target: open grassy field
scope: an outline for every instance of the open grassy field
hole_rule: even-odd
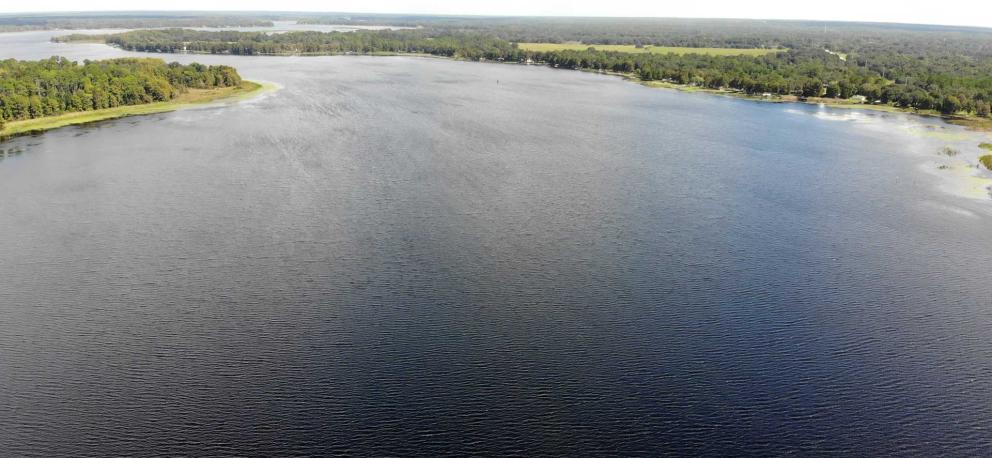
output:
[[[0,133],[1,138],[28,133],[44,131],[61,127],[129,116],[142,115],[172,111],[192,106],[213,102],[236,99],[248,96],[267,87],[261,84],[249,81],[243,81],[241,86],[211,89],[193,89],[170,101],[138,105],[123,106],[99,110],[68,113],[60,115],[33,119],[8,122]]]
[[[528,51],[543,52],[563,50],[584,50],[592,47],[598,50],[630,53],[681,54],[698,54],[724,56],[736,56],[740,55],[759,56],[784,51],[780,49],[771,49],[749,48],[745,49],[729,48],[699,48],[677,47],[649,46],[638,48],[633,45],[592,45],[580,43],[518,43],[519,48]]]

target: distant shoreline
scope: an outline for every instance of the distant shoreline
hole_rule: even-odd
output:
[[[792,95],[775,95],[764,97],[732,90],[703,88],[695,86],[655,80],[646,81],[633,74],[581,68],[577,69],[565,68],[569,70],[577,70],[589,73],[617,76],[648,87],[680,90],[684,92],[701,92],[761,102],[780,103],[800,103],[812,105],[821,105],[845,109],[860,109],[893,113],[900,113],[939,118],[946,122],[978,131],[992,132],[992,119],[969,115],[947,115],[935,110],[920,110],[912,108],[903,108],[887,104],[858,103],[845,99],[834,99],[818,97],[812,98],[802,98]],[[422,53],[384,52],[361,53],[353,52],[342,52],[338,53],[262,53],[243,56],[288,57],[370,56],[395,56],[424,57],[477,62],[473,59],[465,59]],[[193,51],[180,53],[164,53],[173,54],[240,56],[236,54],[200,52]],[[549,66],[543,63],[526,64],[519,62],[487,60],[482,62],[520,65]],[[128,52],[146,53],[142,51],[131,51],[103,41],[80,41],[73,42],[98,43]]]
[[[711,89],[662,81],[645,81],[632,74],[602,71],[587,69],[579,69],[579,71],[604,75],[618,76],[626,80],[652,88],[672,89],[684,92],[698,92],[731,97],[751,101],[769,103],[798,103],[810,105],[821,105],[841,109],[859,109],[891,113],[900,113],[926,117],[939,118],[948,123],[961,126],[975,131],[992,132],[992,119],[968,115],[946,115],[934,110],[921,110],[910,108],[903,108],[886,104],[858,103],[843,99],[835,99],[815,97],[805,98],[789,95],[774,95],[770,97],[764,97],[731,90]]]
[[[126,117],[168,112],[204,105],[209,103],[241,100],[275,88],[275,85],[268,83],[260,83],[244,80],[239,86],[209,89],[192,89],[173,100],[145,104],[121,106],[99,110],[65,113],[60,115],[8,122],[0,133],[0,141],[17,136],[34,134],[63,127]]]

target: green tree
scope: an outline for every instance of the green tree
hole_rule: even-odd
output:
[[[940,111],[944,114],[952,114],[956,113],[961,110],[961,101],[957,97],[952,95],[944,98],[940,106]]]
[[[979,101],[976,106],[976,114],[981,117],[986,117],[986,118],[990,116],[990,112],[992,112],[992,107],[990,107],[990,103],[985,101]]]
[[[166,64],[158,59],[117,59],[102,61],[86,61],[81,65],[63,58],[55,57],[33,62],[10,60],[0,61],[0,118],[8,121],[48,116],[69,112],[83,111],[174,99],[187,89],[235,86],[241,83],[241,78],[233,68],[224,66]]]

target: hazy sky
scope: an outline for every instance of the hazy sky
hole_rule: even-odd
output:
[[[992,4],[981,0],[901,1],[850,0],[807,1],[785,0],[710,0],[706,1],[622,0],[410,0],[150,0],[136,2],[131,0],[4,0],[0,4],[0,12],[108,10],[228,10],[330,11],[494,15],[624,16],[689,17],[715,17],[870,21],[965,25],[992,27]]]

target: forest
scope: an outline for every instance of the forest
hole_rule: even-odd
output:
[[[187,65],[176,63],[167,64],[160,59],[142,58],[128,58],[94,61],[85,61],[81,64],[59,57],[36,61],[0,60],[0,129],[4,121],[22,120],[62,114],[171,100],[189,89],[203,89],[236,86],[241,83],[241,78],[231,66],[207,66],[195,63]]]
[[[884,24],[728,20],[553,18],[485,18],[378,16],[373,19],[334,17],[306,20],[313,22],[418,26],[411,30],[339,32],[298,32],[271,34],[261,32],[199,31],[183,29],[143,30],[95,37],[113,45],[132,51],[264,55],[271,54],[422,53],[466,59],[482,59],[511,62],[536,62],[560,68],[597,70],[628,74],[646,81],[656,80],[705,88],[738,91],[749,94],[768,94],[845,99],[861,95],[870,102],[948,114],[965,113],[988,117],[992,100],[992,29]],[[669,46],[782,49],[764,56],[723,56],[609,52],[594,49],[597,44],[620,44]],[[525,51],[518,48],[517,42],[552,42],[565,40],[583,42],[588,50]],[[55,38],[60,41],[93,40],[94,36],[74,35]]]
[[[992,29],[984,28],[908,24],[738,19],[660,18],[533,17],[426,16],[416,15],[366,14],[362,15],[326,15],[300,18],[299,23],[415,27],[439,31],[484,33],[512,42],[535,42],[552,43],[579,42],[589,44],[624,44],[684,47],[751,48],[798,48],[823,47],[834,50],[849,50],[878,46],[909,53],[948,51],[992,55]]]
[[[175,53],[180,52],[247,55],[279,55],[294,54],[329,55],[347,53],[371,54],[380,53],[417,53],[466,58],[509,55],[515,52],[513,44],[486,34],[453,32],[447,33],[434,33],[424,30],[397,30],[341,32],[325,32],[305,31],[273,34],[262,32],[206,31],[174,29],[142,30],[106,35],[75,34],[52,38],[62,42],[99,40],[130,51]]]

